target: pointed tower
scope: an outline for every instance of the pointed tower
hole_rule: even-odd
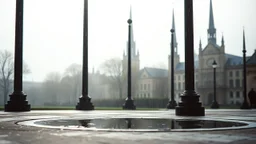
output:
[[[136,51],[136,44],[134,40],[134,37],[133,24],[131,24],[131,57],[132,59],[136,57],[137,56]],[[132,8],[130,5],[130,18],[132,21]],[[127,42],[127,52],[128,50],[128,40]]]
[[[213,7],[212,9],[212,0],[210,0],[210,6],[209,21],[208,36],[208,42],[213,42],[211,43],[216,44],[216,30],[214,24]]]
[[[134,39],[133,22],[131,25],[131,33],[130,35],[131,39],[130,37],[131,41],[131,57],[132,61],[134,60],[136,60],[134,61],[139,60],[139,50],[136,50],[136,43]],[[128,42],[127,40],[126,55],[124,51],[123,58],[123,59],[127,59],[128,49]],[[130,5],[130,14],[129,19],[133,20],[132,19],[132,8]]]
[[[173,8],[172,22],[172,29],[174,29],[174,67],[176,67],[176,65],[180,62],[180,58],[178,52],[178,45],[176,35],[175,21],[174,10]],[[171,42],[170,44],[170,53],[171,51]]]
[[[175,47],[174,52],[177,53],[178,53],[178,46],[177,48],[178,45],[176,37],[176,32],[175,26],[175,22],[174,9],[173,10],[172,23],[172,29],[174,29],[175,30],[174,33],[174,49]]]
[[[201,39],[200,37],[199,44],[199,57],[201,55],[202,51],[202,44]]]
[[[221,46],[222,46],[226,45],[224,43],[224,35],[222,34]]]

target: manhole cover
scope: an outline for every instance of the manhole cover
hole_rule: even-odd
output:
[[[38,120],[18,123],[20,124],[25,125],[44,127],[53,128],[65,129],[82,130],[96,130],[117,131],[187,131],[210,130],[215,130],[234,129],[248,127],[249,124],[245,122],[229,121],[216,120],[196,119],[167,119],[145,118],[110,118],[106,119],[58,119],[42,120]]]

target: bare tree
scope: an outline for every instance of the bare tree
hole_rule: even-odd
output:
[[[48,102],[52,104],[57,104],[57,98],[60,86],[60,83],[61,77],[60,73],[56,72],[51,72],[47,74],[43,84],[44,93],[48,98],[49,96]]]
[[[13,54],[10,52],[6,50],[2,51],[0,51],[0,86],[3,92],[4,99],[4,103],[8,102],[7,101],[8,94],[10,93],[11,88],[11,84],[13,80],[14,64]],[[31,72],[28,67],[27,64],[24,63],[23,68],[23,74],[27,74]]]
[[[124,77],[123,73],[122,60],[118,58],[112,58],[110,59],[105,61],[101,66],[101,68],[103,71],[110,79],[116,86],[118,88],[119,96],[121,99],[122,97],[123,89],[123,85]]]
[[[66,67],[65,74],[65,75],[71,78],[72,89],[73,94],[71,95],[71,99],[74,103],[76,101],[82,90],[81,91],[82,85],[82,65],[74,63],[72,64],[67,68]]]

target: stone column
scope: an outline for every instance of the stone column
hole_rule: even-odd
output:
[[[200,95],[196,93],[194,87],[194,47],[193,18],[193,0],[184,0],[184,5],[185,25],[185,90],[181,95],[181,100],[176,108],[176,115],[185,116],[204,116],[205,114],[204,108],[199,100]]]
[[[84,0],[84,17],[83,40],[83,60],[82,77],[82,96],[80,96],[79,101],[79,102],[76,106],[76,110],[94,110],[94,106],[91,102],[91,99],[89,95],[88,94],[88,0]]]
[[[23,65],[23,2],[24,4],[23,0],[16,0],[16,15],[15,34],[15,46],[14,65],[14,92],[10,95],[10,99],[5,106],[5,111],[10,112],[15,112],[30,111],[30,106],[27,101],[26,98],[27,95],[22,91],[22,87]]]
[[[128,80],[127,95],[128,93],[125,103],[123,105],[123,109],[131,110],[135,110],[136,109],[136,105],[135,107],[134,102],[131,96],[132,95],[131,90],[132,86],[131,88],[132,83],[131,80],[132,82],[131,65],[131,27],[132,21],[131,19],[127,19],[129,20],[127,21],[129,25],[128,30],[128,74],[127,78]]]

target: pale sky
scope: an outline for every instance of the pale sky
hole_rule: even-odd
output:
[[[184,0],[89,0],[89,71],[93,66],[97,70],[100,64],[107,59],[114,57],[122,57],[123,52],[126,48],[126,43],[128,35],[128,27],[127,20],[129,17],[130,4],[132,7],[134,37],[136,41],[136,48],[140,51],[141,68],[164,63],[167,67],[168,54],[170,54],[170,44],[171,36],[170,32],[172,20],[172,10],[174,7],[178,48],[182,62],[184,58]],[[82,57],[83,15],[83,0],[24,0],[24,60],[32,71],[31,75],[27,76],[25,80],[43,81],[47,73],[54,71],[63,72],[71,63],[82,63]],[[215,26],[217,30],[217,43],[221,44],[221,35],[224,34],[226,49],[226,53],[242,56],[242,31],[244,26],[246,37],[247,55],[252,55],[256,46],[256,21],[255,17],[256,9],[256,0],[212,0]],[[13,52],[14,48],[15,12],[15,0],[0,0],[0,50],[7,49]],[[198,54],[198,44],[201,36],[203,46],[207,45],[207,31],[209,23],[209,6],[210,0],[194,0],[194,29],[195,51]]]

